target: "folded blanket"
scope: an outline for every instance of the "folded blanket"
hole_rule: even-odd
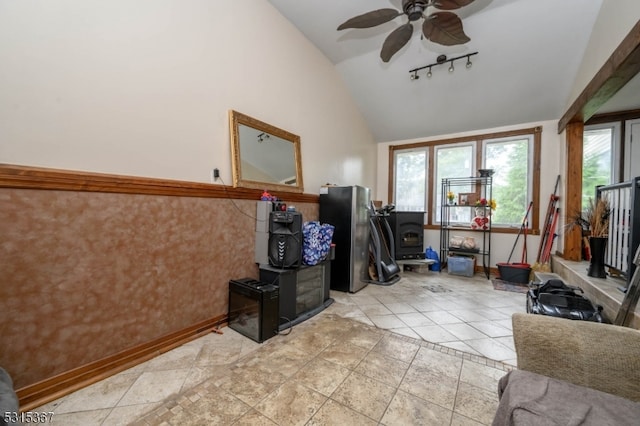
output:
[[[511,425],[530,426],[581,425],[635,425],[640,417],[640,403],[629,400],[610,394],[522,370],[515,370],[500,379],[498,386],[500,401],[493,423],[494,426]]]

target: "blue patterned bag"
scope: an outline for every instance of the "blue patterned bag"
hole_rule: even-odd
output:
[[[331,242],[335,227],[329,224],[321,224],[317,221],[309,221],[304,223],[302,228],[303,236],[303,263],[307,265],[315,265],[324,260],[325,260],[330,250]]]

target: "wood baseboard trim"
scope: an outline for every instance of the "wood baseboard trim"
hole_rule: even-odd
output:
[[[116,193],[211,198],[259,200],[263,190],[231,187],[224,185],[184,181],[106,174],[6,164],[0,163],[0,188],[9,188],[51,190]],[[298,202],[319,203],[319,195],[279,191],[272,191],[272,195],[276,196],[289,202]]]
[[[79,367],[17,390],[21,411],[30,411],[40,406],[137,365],[204,335],[212,332],[228,322],[228,317],[224,315],[209,319],[143,344],[137,346],[83,366]]]

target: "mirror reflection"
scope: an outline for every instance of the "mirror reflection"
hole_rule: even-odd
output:
[[[241,187],[264,189],[279,189],[292,192],[303,192],[300,152],[300,138],[296,135],[232,110],[230,114],[231,140],[234,186]]]

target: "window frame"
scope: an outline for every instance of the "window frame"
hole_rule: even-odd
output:
[[[436,188],[435,148],[442,145],[451,145],[475,142],[475,165],[484,165],[484,149],[485,141],[494,141],[498,139],[513,139],[519,137],[532,136],[533,154],[529,163],[531,168],[530,173],[532,206],[529,234],[540,235],[539,213],[540,209],[540,175],[541,141],[542,126],[528,128],[507,131],[420,142],[409,143],[389,146],[389,157],[388,200],[395,200],[395,152],[422,148],[427,149],[428,167],[426,174],[427,178],[426,222],[424,226],[425,229],[439,229],[439,222],[435,221],[432,209],[436,208],[436,192],[431,188]],[[497,233],[519,233],[519,227],[507,226],[494,226],[491,231]]]

